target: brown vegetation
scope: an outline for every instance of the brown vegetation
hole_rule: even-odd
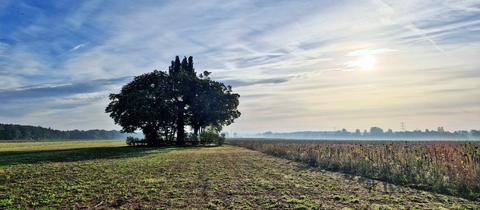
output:
[[[339,171],[351,174],[363,176],[406,186],[453,195],[457,195],[476,200],[480,199],[480,142],[427,141],[418,142],[370,141],[336,141],[292,140],[230,140],[229,144],[256,150],[275,156],[306,163],[311,166],[333,171]]]

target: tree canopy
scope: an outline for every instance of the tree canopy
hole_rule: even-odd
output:
[[[232,88],[210,78],[210,72],[206,71],[198,75],[195,71],[192,57],[182,59],[182,62],[178,56],[171,63],[168,71],[155,71],[137,76],[129,83],[122,87],[120,93],[110,95],[110,102],[106,110],[118,125],[122,126],[124,132],[133,132],[141,129],[149,145],[179,144],[184,145],[187,138],[184,127],[189,126],[193,132],[188,138],[191,141],[198,141],[199,132],[208,127],[219,132],[223,127],[232,123],[241,115],[237,108],[239,104],[239,94],[233,93]]]

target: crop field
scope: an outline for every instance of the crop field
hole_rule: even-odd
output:
[[[337,171],[385,181],[396,184],[452,195],[460,196],[474,200],[480,200],[480,142],[438,141],[409,142],[393,141],[327,141],[299,140],[245,140],[229,140],[229,144],[260,151],[271,155],[301,162],[311,166],[331,171]]]
[[[298,162],[272,156],[256,151],[230,145],[215,147],[152,148],[144,147],[125,147],[123,141],[73,141],[69,142],[40,142],[32,143],[22,142],[0,143],[0,209],[37,209],[42,208],[65,209],[109,209],[113,208],[132,209],[163,209],[168,208],[183,209],[187,208],[214,209],[263,209],[267,208],[288,209],[439,209],[478,209],[480,203],[462,198],[414,189],[335,172],[324,171]]]

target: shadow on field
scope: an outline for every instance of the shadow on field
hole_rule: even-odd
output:
[[[5,166],[23,164],[35,164],[49,162],[70,162],[87,160],[108,159],[115,159],[144,156],[151,152],[160,153],[164,153],[176,150],[182,150],[187,148],[177,148],[173,147],[167,148],[141,147],[126,147],[103,147],[83,148],[39,151],[12,151],[0,152],[0,166]]]

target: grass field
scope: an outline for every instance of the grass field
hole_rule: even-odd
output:
[[[230,146],[203,148],[142,148],[124,147],[122,141],[74,141],[76,142],[0,143],[0,209],[30,209],[48,207],[69,209],[92,208],[106,209],[111,208],[140,209],[171,208],[236,208],[341,209],[345,207],[356,209],[440,209],[440,207],[452,209],[479,209],[480,203],[459,198],[411,189],[338,173],[321,171],[284,159],[269,156],[259,152],[238,147]]]

